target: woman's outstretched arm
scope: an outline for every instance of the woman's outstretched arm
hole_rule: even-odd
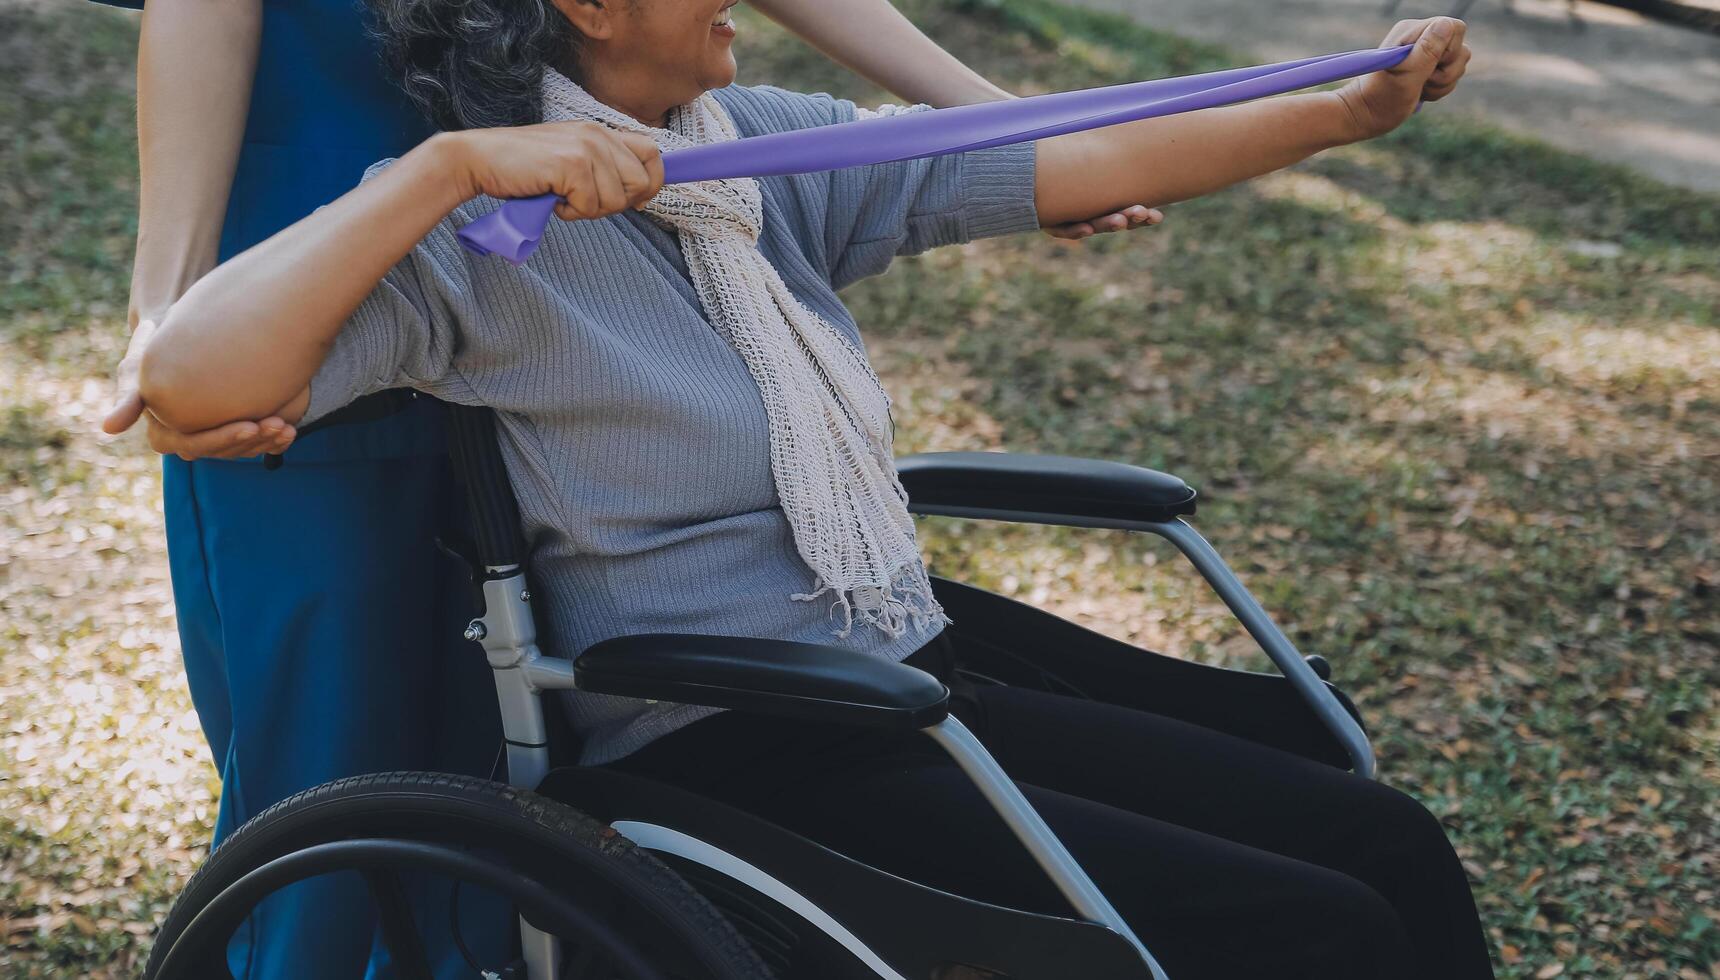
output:
[[[179,431],[199,431],[237,420],[278,416],[297,423],[308,405],[308,386],[348,318],[400,260],[456,207],[475,196],[524,197],[553,193],[564,199],[555,209],[563,219],[601,217],[644,204],[662,187],[662,167],[657,148],[645,137],[615,132],[593,123],[561,122],[525,127],[444,133],[431,138],[352,191],[207,274],[172,307],[142,357],[139,384],[145,406]]]
[[[1035,199],[1042,223],[1056,224],[1140,200],[1157,206],[1197,197],[1288,166],[1327,148],[1384,135],[1409,118],[1419,101],[1431,101],[1449,94],[1463,74],[1470,56],[1462,21],[1443,17],[1398,23],[1382,46],[1415,43],[1415,48],[1398,67],[1359,78],[1338,91],[1302,94],[1142,121],[1039,141]]]

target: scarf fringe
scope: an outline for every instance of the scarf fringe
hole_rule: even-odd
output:
[[[758,248],[765,213],[763,193],[756,179],[734,178],[667,187],[645,207],[646,215],[675,231],[704,314],[714,330],[740,355],[758,388],[769,424],[772,478],[798,553],[813,574],[814,591],[789,598],[807,602],[833,592],[832,612],[842,610],[839,638],[848,638],[856,624],[874,626],[895,640],[913,626],[925,631],[948,621],[933,595],[894,463],[889,396],[858,342],[800,302]],[[619,130],[645,134],[666,150],[734,140],[740,134],[724,106],[709,93],[671,111],[665,129],[650,128],[604,104],[569,79],[549,69],[542,92],[545,119],[590,119]]]
[[[856,624],[876,627],[894,640],[907,633],[910,626],[919,634],[927,634],[937,627],[949,625],[951,621],[935,598],[924,565],[917,563],[897,570],[885,586],[864,584],[843,588],[818,580],[812,593],[792,594],[791,599],[798,601],[814,601],[829,593],[834,593],[835,599],[831,606],[831,613],[841,610],[844,625],[836,633],[837,638],[847,638]]]

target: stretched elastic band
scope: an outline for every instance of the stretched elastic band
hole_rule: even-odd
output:
[[[743,177],[781,176],[937,156],[1041,139],[1138,120],[1239,103],[1388,69],[1402,62],[1413,45],[1338,53],[1295,61],[922,112],[879,117],[825,127],[776,133],[670,152],[663,156],[666,184]],[[523,263],[538,246],[557,200],[555,195],[505,201],[499,209],[461,228],[457,236],[470,251],[480,255],[496,254],[515,264]]]

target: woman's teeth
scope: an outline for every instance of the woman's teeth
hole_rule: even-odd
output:
[[[728,7],[720,11],[717,18],[712,23],[712,27],[725,26],[732,26],[732,7]]]

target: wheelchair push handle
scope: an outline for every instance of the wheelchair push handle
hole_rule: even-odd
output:
[[[417,392],[407,389],[391,389],[362,397],[308,425],[298,427],[296,440],[334,426],[374,422],[390,417],[411,407],[417,396]],[[285,457],[280,454],[270,453],[264,455],[264,468],[272,472],[284,465]]]
[[[473,540],[479,564],[490,570],[512,569],[524,563],[527,551],[521,528],[521,517],[496,436],[494,414],[490,409],[459,405],[448,405],[448,443],[456,474],[465,491],[473,528]]]
[[[505,568],[523,564],[527,552],[520,528],[520,511],[499,450],[493,410],[449,403],[446,426],[448,444],[457,477],[465,492],[473,522],[475,553],[478,563],[487,568]],[[300,437],[340,425],[379,421],[412,407],[418,393],[405,389],[394,389],[367,396],[298,430]],[[266,469],[275,470],[283,464],[283,456],[269,454],[264,460]]]

